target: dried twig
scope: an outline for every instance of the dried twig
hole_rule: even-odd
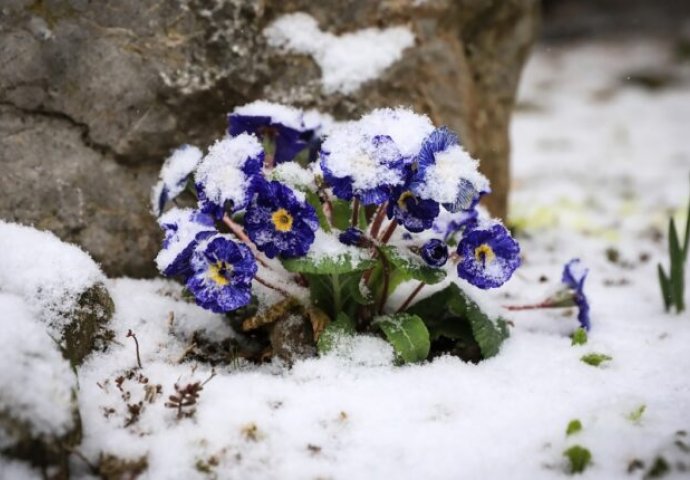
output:
[[[139,345],[136,335],[133,333],[131,329],[129,329],[127,334],[126,337],[131,337],[134,339],[136,350],[136,354],[137,362],[139,369],[143,368],[140,356]]]

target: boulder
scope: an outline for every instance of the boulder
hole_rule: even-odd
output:
[[[210,2],[199,0],[113,0],[105,3],[82,0],[7,0],[0,10],[0,62],[4,67],[0,82],[0,191],[0,217],[52,230],[62,239],[82,245],[112,275],[146,276],[155,273],[153,262],[161,237],[149,208],[148,196],[160,163],[173,147],[186,142],[204,147],[224,133],[226,113],[239,105],[261,98],[329,112],[340,120],[354,117],[375,107],[405,104],[458,131],[469,151],[482,161],[482,168],[494,185],[487,204],[499,217],[505,214],[508,189],[509,120],[521,68],[534,37],[538,18],[538,0],[358,0],[313,2],[308,0],[229,0]],[[392,44],[372,42],[372,48],[342,49],[345,57],[359,59],[351,73],[362,81],[343,89],[329,80],[329,68],[339,65],[339,57],[325,58],[314,42],[295,49],[268,39],[265,30],[286,15],[298,12],[308,15],[326,38],[332,40],[371,28],[398,32]],[[361,57],[378,51],[378,58]],[[381,53],[384,44],[394,49]]]

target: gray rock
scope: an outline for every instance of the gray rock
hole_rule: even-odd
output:
[[[161,237],[149,210],[148,195],[159,165],[170,149],[184,142],[205,146],[224,132],[225,114],[235,106],[262,98],[335,113],[338,118],[350,118],[378,106],[408,105],[459,131],[470,151],[483,161],[482,168],[492,181],[494,190],[487,205],[498,215],[504,215],[508,185],[508,124],[520,71],[536,32],[538,0],[357,0],[316,2],[305,0],[115,0],[103,3],[80,0],[44,0],[40,2],[12,0],[0,8],[0,62],[4,67],[0,82],[0,190],[0,218],[34,223],[86,248],[110,275],[153,275],[153,261]],[[416,46],[406,50],[402,59],[352,94],[323,94],[319,68],[307,55],[287,55],[267,45],[261,31],[282,13],[304,11],[317,19],[322,29],[337,34],[374,26],[409,25],[416,37]]]

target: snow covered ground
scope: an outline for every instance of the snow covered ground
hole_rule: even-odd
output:
[[[690,64],[675,63],[668,44],[618,44],[539,49],[528,65],[513,126],[514,160],[513,222],[520,228],[524,265],[506,286],[485,296],[500,306],[536,302],[558,285],[563,263],[577,256],[591,269],[585,288],[592,307],[592,328],[587,345],[571,346],[569,334],[578,323],[571,311],[503,312],[515,324],[499,355],[476,366],[447,356],[424,365],[394,367],[391,347],[376,338],[359,338],[326,357],[299,362],[290,369],[277,364],[258,367],[236,362],[212,372],[208,365],[194,362],[195,352],[206,343],[232,335],[219,317],[180,300],[178,285],[165,281],[112,280],[109,286],[118,310],[111,326],[117,341],[106,353],[92,355],[78,371],[80,408],[84,434],[80,454],[94,464],[103,452],[134,461],[146,456],[145,479],[352,479],[563,478],[568,475],[563,450],[578,444],[589,449],[593,462],[581,478],[642,478],[663,456],[677,479],[690,472],[690,312],[680,316],[664,314],[656,276],[656,261],[666,262],[665,232],[668,215],[681,213],[690,193]],[[202,388],[192,406],[178,410],[165,405],[170,395],[197,381]],[[651,90],[639,84],[649,71],[663,72],[669,87]],[[588,352],[609,355],[612,359],[596,368],[579,360]],[[73,469],[81,479],[90,477],[86,462],[74,455]],[[137,335],[143,368],[138,371],[133,339],[125,336],[130,329]],[[580,432],[566,437],[566,426],[575,418],[584,426]],[[16,464],[4,464],[13,479],[29,472]]]

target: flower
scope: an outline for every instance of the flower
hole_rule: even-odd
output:
[[[435,267],[441,267],[448,261],[448,247],[445,243],[438,239],[431,239],[422,245],[420,253],[424,261],[428,264]]]
[[[355,122],[348,122],[332,129],[322,145],[320,154],[321,160],[320,164],[326,181],[333,189],[334,194],[341,199],[350,200],[354,195],[365,205],[380,204],[388,200],[392,188],[403,185],[408,177],[409,168],[418,152],[424,138],[433,130],[433,126],[427,116],[415,114],[410,110],[402,108],[392,109],[386,108],[373,111]]]
[[[152,190],[152,208],[155,215],[160,216],[166,203],[176,197],[184,191],[189,176],[197,166],[203,156],[202,152],[199,148],[189,145],[183,145],[177,149],[167,158],[162,167],[159,176],[159,180]]]
[[[156,258],[156,263],[160,272],[167,276],[181,276],[186,277],[191,274],[191,268],[189,262],[193,251],[199,242],[216,234],[213,218],[197,210],[173,208],[159,218],[159,223],[164,232],[163,248]]]
[[[458,276],[466,280],[470,283],[482,289],[496,288],[505,283],[520,264],[520,249],[518,243],[512,238],[507,230],[502,224],[496,222],[480,226],[466,233],[459,243],[457,250],[460,260],[457,266]]]
[[[395,188],[388,205],[387,212],[388,219],[393,218],[411,232],[419,232],[431,228],[440,211],[439,204],[432,200],[418,198],[413,192],[404,188]]]
[[[215,143],[197,168],[195,179],[200,208],[205,213],[213,214],[216,218],[221,218],[227,208],[236,211],[243,209],[248,204],[263,163],[264,153],[262,146],[254,136],[245,133],[235,137],[227,137]]]
[[[251,250],[245,245],[233,242],[228,236],[217,235],[196,246],[191,259],[192,274],[187,281],[186,285],[188,289],[195,297],[196,303],[203,308],[219,313],[233,311],[248,304],[251,299],[251,282],[257,271],[257,265]]]
[[[363,233],[360,229],[353,227],[349,227],[339,235],[339,241],[344,244],[350,246],[358,246],[361,242],[363,238]]]
[[[405,167],[410,161],[401,155],[391,137],[379,135],[369,139],[361,137],[359,129],[351,125],[338,130],[328,137],[322,146],[321,155],[321,166],[326,182],[332,186],[334,195],[347,201],[356,196],[364,205],[381,204],[387,200],[391,192],[391,187],[403,183],[405,176]]]
[[[448,210],[452,212],[472,209],[476,204],[481,194],[490,192],[488,180],[477,169],[478,165],[460,145],[458,137],[446,128],[442,127],[436,129],[427,136],[422,145],[415,165],[416,169],[413,174],[410,187],[413,192],[421,198],[433,200],[441,204]]]
[[[435,219],[432,227],[433,231],[442,235],[445,242],[447,242],[459,232],[471,230],[477,226],[478,222],[478,211],[474,208],[467,210],[461,210],[457,212],[450,212],[444,209],[440,211],[439,216]]]
[[[276,164],[293,160],[296,155],[310,145],[315,136],[315,126],[306,127],[302,111],[291,107],[264,101],[257,101],[237,108],[228,116],[229,126],[228,132],[232,137],[244,133],[252,133],[263,140],[267,138],[275,140],[275,152],[274,159]]]
[[[318,229],[319,224],[314,208],[305,201],[298,200],[294,192],[288,187],[276,181],[267,182],[262,181],[258,183],[256,196],[248,207],[244,220],[244,224],[249,236],[259,249],[270,258],[280,255],[284,257],[297,257],[306,254],[315,238],[314,232]]]
[[[589,314],[589,304],[583,290],[585,280],[589,270],[582,265],[580,259],[571,259],[565,266],[562,275],[562,282],[572,291],[574,301],[578,308],[578,320],[580,324],[585,330],[589,330],[591,326]]]

